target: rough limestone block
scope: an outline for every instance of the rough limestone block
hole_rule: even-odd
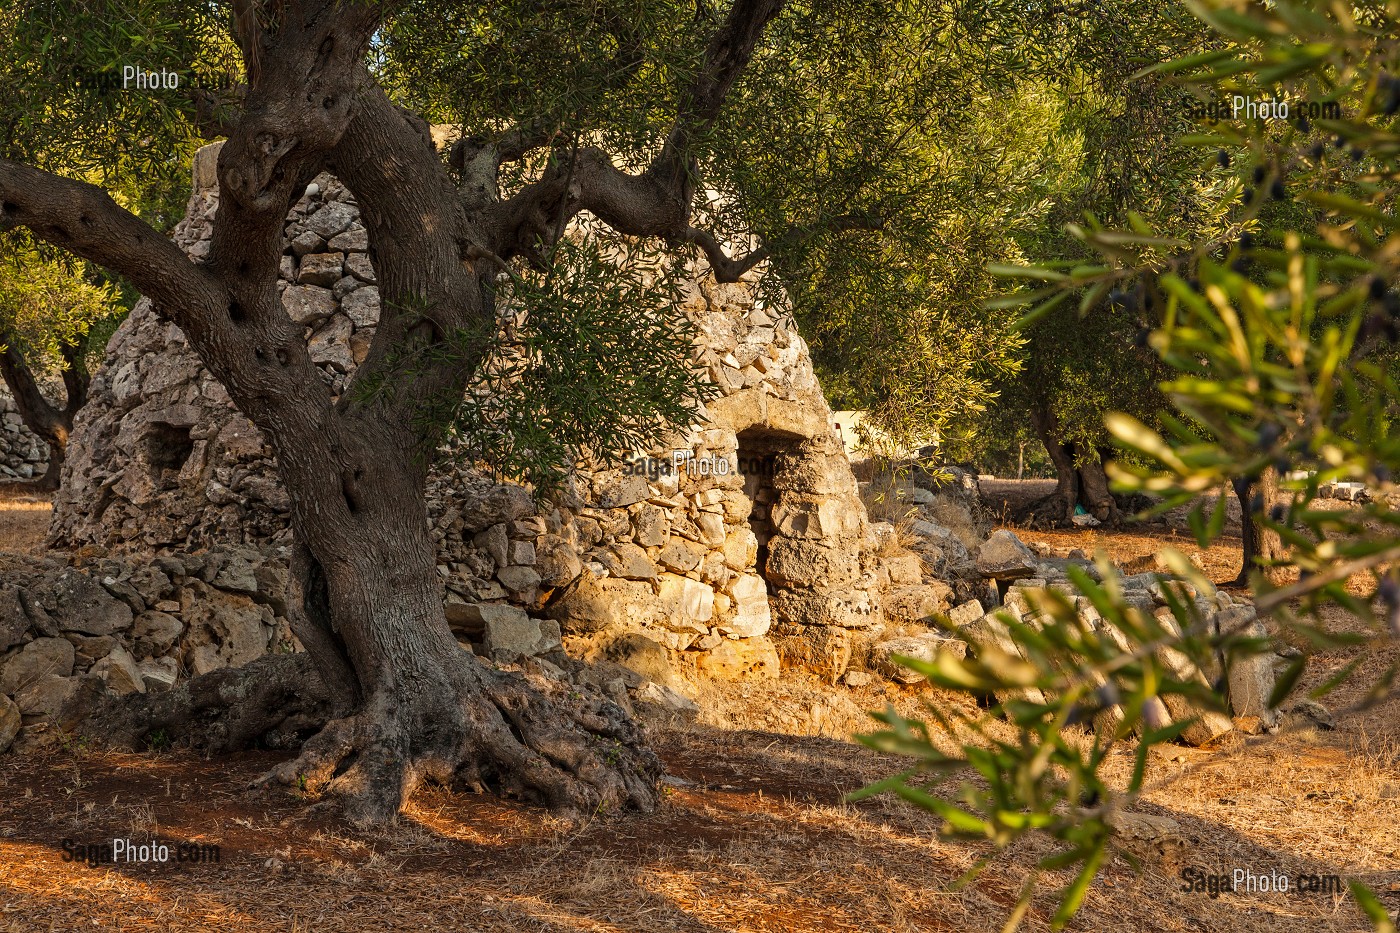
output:
[[[660,577],[658,600],[662,611],[661,624],[676,632],[689,632],[701,635],[706,634],[714,614],[714,590],[700,582],[669,573],[662,573]]]
[[[996,612],[989,612],[977,620],[964,626],[960,631],[961,638],[976,652],[978,645],[991,646],[1011,658],[1024,660],[1024,657],[1006,625],[998,616]],[[1012,699],[1021,699],[1035,703],[1045,703],[1045,696],[1036,686],[1010,691],[1000,691],[995,694],[998,702],[1005,703]]]
[[[736,639],[726,639],[706,654],[701,655],[697,663],[701,671],[713,677],[730,680],[751,678],[774,679],[779,677],[781,669],[780,659],[776,648],[770,640],[764,637]]]
[[[110,690],[120,696],[146,692],[146,687],[139,667],[134,657],[124,649],[118,647],[107,656],[96,663],[93,667],[91,673],[102,678]]]
[[[722,514],[708,513],[701,513],[695,521],[700,533],[701,542],[712,548],[722,547],[726,538],[726,532]]]
[[[885,615],[893,620],[909,622],[926,622],[947,612],[953,594],[951,588],[945,583],[936,580],[927,584],[892,586],[887,593],[884,608]]]
[[[484,637],[487,623],[494,622],[523,624],[528,617],[524,610],[512,605],[493,603],[475,603],[457,602],[447,604],[447,620],[453,631],[466,635],[474,640],[479,640]]]
[[[79,679],[75,677],[67,677],[54,674],[46,674],[16,693],[14,699],[21,713],[25,716],[35,716],[47,719],[56,718],[63,705],[76,691]]]
[[[884,559],[884,565],[888,570],[891,582],[898,585],[918,584],[922,582],[923,576],[923,565],[919,555],[912,552],[906,551]]]
[[[323,238],[311,231],[303,231],[291,240],[291,249],[295,256],[301,256],[320,252],[325,248],[326,242]]]
[[[1230,704],[1236,717],[1257,716],[1266,728],[1272,728],[1278,724],[1279,712],[1269,707],[1269,700],[1276,683],[1272,653],[1265,653],[1236,657],[1230,665],[1228,673],[1228,688]],[[1267,638],[1267,631],[1261,623],[1253,621],[1239,633],[1252,638]]]
[[[112,636],[88,636],[75,633],[65,633],[63,637],[75,647],[75,671],[89,669],[91,665],[105,657],[118,645],[117,639]]]
[[[74,673],[75,657],[75,647],[64,638],[50,638],[35,638],[8,660],[0,672],[0,694],[14,695],[44,677],[50,676],[69,677]]]
[[[771,519],[779,533],[793,537],[822,539],[854,536],[860,533],[861,514],[851,507],[850,503],[841,499],[786,493],[773,508]]]
[[[333,287],[342,276],[343,256],[337,251],[327,253],[310,253],[301,257],[297,279],[297,284],[325,287]]]
[[[537,620],[522,613],[514,614],[495,614],[485,619],[483,645],[485,652],[495,661],[508,662],[526,656],[536,656],[560,649],[561,641],[558,623],[551,620]]]
[[[630,542],[620,542],[608,550],[599,552],[599,559],[612,575],[631,580],[651,580],[656,578],[657,571],[647,554],[641,547]]]
[[[307,349],[312,362],[321,365],[327,366],[337,372],[348,373],[355,367],[349,344],[352,328],[350,321],[345,315],[335,314],[319,327],[308,342]]]
[[[539,573],[532,567],[509,566],[498,570],[496,576],[500,583],[513,593],[520,594],[527,594],[537,589],[541,581]]]
[[[0,653],[24,641],[30,621],[23,605],[20,588],[0,583]]]
[[[644,501],[650,494],[646,477],[641,475],[630,475],[621,478],[604,489],[599,496],[598,505],[603,509],[624,508],[638,502]]]
[[[289,286],[281,295],[281,301],[290,318],[297,323],[306,326],[313,325],[329,317],[336,311],[337,305],[334,297],[329,289],[310,285]]]
[[[639,633],[624,633],[609,643],[604,650],[605,657],[610,661],[636,673],[643,678],[675,689],[679,682],[671,663],[667,649],[657,641]]]
[[[645,717],[657,717],[669,722],[676,721],[692,721],[699,715],[700,709],[694,702],[671,688],[651,681],[645,681],[632,692],[631,696],[637,711]]]
[[[902,656],[932,664],[940,652],[946,652],[960,659],[966,656],[967,644],[961,640],[943,637],[933,632],[919,635],[897,638],[880,642],[871,647],[871,662],[881,673],[893,680],[908,685],[917,684],[924,680],[923,675],[893,661],[894,656]]]
[[[678,573],[685,574],[699,567],[707,552],[704,546],[695,542],[673,537],[660,552],[657,559],[662,566]]]
[[[341,309],[357,328],[376,327],[380,315],[381,305],[380,290],[375,286],[369,285],[347,293],[341,303]]]
[[[167,692],[174,686],[178,678],[178,664],[173,657],[160,657],[139,662],[138,668],[147,692],[155,694]]]
[[[822,587],[853,587],[862,577],[859,555],[854,549],[837,547],[826,541],[783,537],[776,537],[770,541],[766,573],[771,582],[789,588]]]
[[[325,204],[308,218],[307,228],[324,239],[329,240],[347,229],[356,218],[356,212],[349,206],[336,200]]]
[[[670,524],[664,512],[655,506],[645,503],[639,503],[631,519],[633,538],[638,545],[645,547],[661,546],[666,543],[670,533]]]
[[[347,257],[345,263],[345,271],[361,281],[370,284],[377,284],[377,279],[372,264],[368,256],[364,253],[352,252]],[[377,319],[377,307],[376,309],[376,321]]]
[[[347,252],[364,252],[368,250],[368,239],[367,232],[364,227],[356,223],[348,229],[332,238],[329,243],[331,249]]]
[[[22,715],[17,705],[6,695],[0,693],[0,755],[8,750],[22,725]]]
[[[756,561],[758,544],[756,535],[746,524],[729,530],[723,548],[725,565],[734,570],[743,570],[753,567]]]
[[[98,582],[81,572],[66,567],[46,574],[27,591],[31,608],[42,609],[57,628],[65,632],[75,632],[95,636],[110,635],[130,628],[133,620],[132,609],[125,603],[112,597]]]
[[[563,594],[548,605],[547,614],[560,622],[563,629],[571,634],[588,634],[654,625],[661,612],[659,601],[648,582],[610,578],[600,578],[586,571]]]
[[[963,627],[983,617],[986,612],[979,600],[974,599],[963,603],[949,610],[948,615],[949,622],[955,629]]]
[[[1014,534],[1003,529],[995,532],[978,547],[976,561],[977,570],[984,577],[1000,580],[1012,580],[1034,576],[1038,568],[1036,557]]]
[[[486,551],[491,557],[497,567],[503,567],[509,564],[509,548],[510,542],[507,525],[502,522],[489,527],[475,535],[473,542],[476,547]]]
[[[755,574],[743,574],[732,584],[728,597],[733,600],[733,615],[720,626],[721,631],[744,638],[765,635],[771,627],[772,619],[766,584],[762,578]]]

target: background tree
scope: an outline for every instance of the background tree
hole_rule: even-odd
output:
[[[183,31],[154,28],[154,5],[126,5],[122,10],[53,3],[20,3],[4,0],[0,7],[0,94],[11,102],[4,112],[0,156],[98,184],[109,190],[116,201],[164,233],[181,218],[189,191],[188,165],[197,140],[188,117],[195,113],[195,98],[186,93],[166,97],[114,92],[121,81],[106,44],[113,36],[138,36],[133,51],[151,59],[186,60],[195,43],[182,40]],[[65,447],[74,416],[86,399],[89,367],[100,359],[107,338],[139,296],[117,274],[66,255],[20,231],[4,237],[0,264],[0,372],[27,427],[50,446],[49,468],[35,486],[40,492],[56,489],[60,481]],[[62,399],[44,391],[63,385]]]
[[[1144,64],[1199,51],[1205,36],[1195,19],[1177,2],[1136,5],[1130,14],[1116,4],[1077,8],[1055,24],[1058,34],[1047,59],[1037,62],[1034,77],[1057,102],[1056,118],[1042,144],[1059,152],[1060,173],[1041,177],[1038,196],[1043,206],[1036,222],[1015,234],[1020,255],[1064,257],[1059,270],[1081,276],[1098,258],[1065,230],[1067,224],[1149,224],[1164,236],[1197,237],[1219,228],[1218,178],[1201,174],[1195,151],[1176,142],[1191,125],[1185,93],[1173,85],[1131,79]],[[1121,517],[1103,468],[1113,445],[1103,426],[1104,413],[1125,408],[1145,417],[1163,405],[1156,385],[1165,374],[1144,340],[1149,329],[1158,323],[1162,307],[1153,286],[1129,283],[1121,289],[1082,290],[1079,316],[1043,315],[1025,325],[1017,373],[1006,381],[979,426],[984,432],[1010,421],[1029,422],[1055,466],[1056,492],[1029,507],[1022,519],[1053,524],[1067,523],[1080,505],[1101,521]],[[1014,307],[1015,297],[993,301],[992,307]]]
[[[66,262],[61,258],[45,258],[38,250],[30,250],[7,257],[11,265],[0,277],[0,376],[5,382],[27,427],[47,443],[49,450],[48,469],[33,485],[38,492],[58,489],[67,441],[76,413],[86,401],[89,380],[89,357],[94,330],[100,339],[109,333],[122,309],[120,291],[110,283],[90,280],[99,278],[86,264]],[[50,401],[41,382],[45,377],[61,380],[64,394],[62,401]]]

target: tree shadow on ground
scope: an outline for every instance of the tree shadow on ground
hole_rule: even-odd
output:
[[[399,828],[364,834],[286,794],[246,797],[242,787],[282,756],[254,752],[208,760],[187,754],[52,751],[0,760],[0,793],[11,803],[0,816],[0,907],[39,929],[74,921],[114,929],[150,921],[168,929],[401,930],[423,926],[468,930],[907,930],[999,929],[1034,862],[1052,850],[1043,840],[1027,839],[994,859],[977,879],[961,889],[952,883],[990,851],[986,844],[941,842],[934,818],[890,798],[848,805],[845,793],[893,770],[897,761],[835,739],[701,728],[656,731],[653,741],[676,780],[658,813],[597,819],[578,829],[560,824],[535,807],[429,787],[414,796]],[[1121,858],[1108,863],[1073,928],[1089,930],[1355,930],[1365,925],[1347,899],[1182,893],[1180,867],[1252,866],[1319,875],[1341,873],[1331,865],[1258,844],[1222,823],[1148,807],[1178,819],[1185,833],[1179,847],[1144,852],[1141,875]],[[117,837],[217,841],[222,856],[218,864],[87,866],[63,862],[63,839],[97,842]],[[1049,876],[1024,929],[1044,929],[1065,874]]]

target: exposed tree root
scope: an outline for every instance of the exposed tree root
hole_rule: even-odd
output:
[[[213,753],[254,746],[301,747],[300,754],[264,775],[254,786],[287,785],[341,806],[351,822],[362,826],[389,823],[422,781],[459,785],[545,805],[558,816],[576,821],[629,808],[654,810],[662,763],[645,745],[641,729],[617,705],[584,688],[490,668],[465,653],[444,675],[418,678],[374,693],[354,714],[332,719],[328,694],[305,654],[264,658],[244,668],[215,671],[166,694],[110,701],[84,720],[83,731],[113,744],[144,748],[157,735]]]
[[[258,785],[279,783],[338,800],[353,823],[369,826],[391,821],[420,782],[459,783],[545,805],[558,816],[573,820],[629,808],[650,811],[656,806],[661,763],[643,743],[641,731],[616,705],[600,697],[542,680],[533,683],[520,674],[491,670],[469,660],[460,674],[470,686],[450,692],[416,688],[378,692],[357,714],[331,722],[304,746],[301,755],[263,776]]]
[[[166,693],[137,695],[122,698],[108,697],[94,709],[79,714],[81,732],[112,745],[142,749],[160,739],[216,754],[253,747],[295,748],[330,716],[330,704],[324,687],[308,654],[265,656],[241,668],[223,668],[195,678]]]

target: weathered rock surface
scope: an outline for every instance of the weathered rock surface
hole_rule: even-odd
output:
[[[486,619],[483,645],[488,656],[497,661],[513,661],[521,658],[550,654],[562,647],[559,626],[556,621],[535,619],[522,614],[518,617],[499,617]]]
[[[671,665],[667,649],[658,642],[639,633],[632,632],[623,634],[610,642],[605,649],[605,656],[612,662],[630,670],[643,678],[675,689],[678,685],[676,675]]]
[[[696,703],[675,690],[652,681],[647,681],[632,692],[632,698],[635,709],[645,717],[656,719],[668,724],[680,721],[692,721],[698,716],[700,709]]]
[[[66,678],[73,674],[75,659],[75,651],[73,645],[63,638],[46,637],[33,640],[8,659],[0,671],[0,693],[15,696],[39,680],[51,676]]]
[[[1038,568],[1036,555],[1028,548],[1010,531],[998,530],[978,547],[976,561],[977,570],[985,577],[1000,580],[1012,580],[1034,576]]]
[[[4,694],[0,692],[0,755],[8,750],[19,732],[22,725],[22,715],[16,703]]]
[[[25,426],[19,413],[17,404],[4,384],[0,381],[0,481],[13,480],[30,480],[43,475],[47,469],[49,453],[47,444]]]
[[[703,671],[719,678],[730,680],[754,677],[759,678],[776,679],[780,673],[780,660],[776,648],[768,638],[754,637],[737,640],[726,639],[706,654],[700,657],[699,664]]]
[[[915,684],[924,680],[924,676],[910,668],[896,662],[894,657],[904,657],[932,664],[941,652],[946,652],[955,657],[962,658],[966,656],[967,644],[963,641],[933,633],[927,633],[921,635],[902,637],[879,642],[872,647],[871,660],[876,669],[889,678],[903,684]]]

